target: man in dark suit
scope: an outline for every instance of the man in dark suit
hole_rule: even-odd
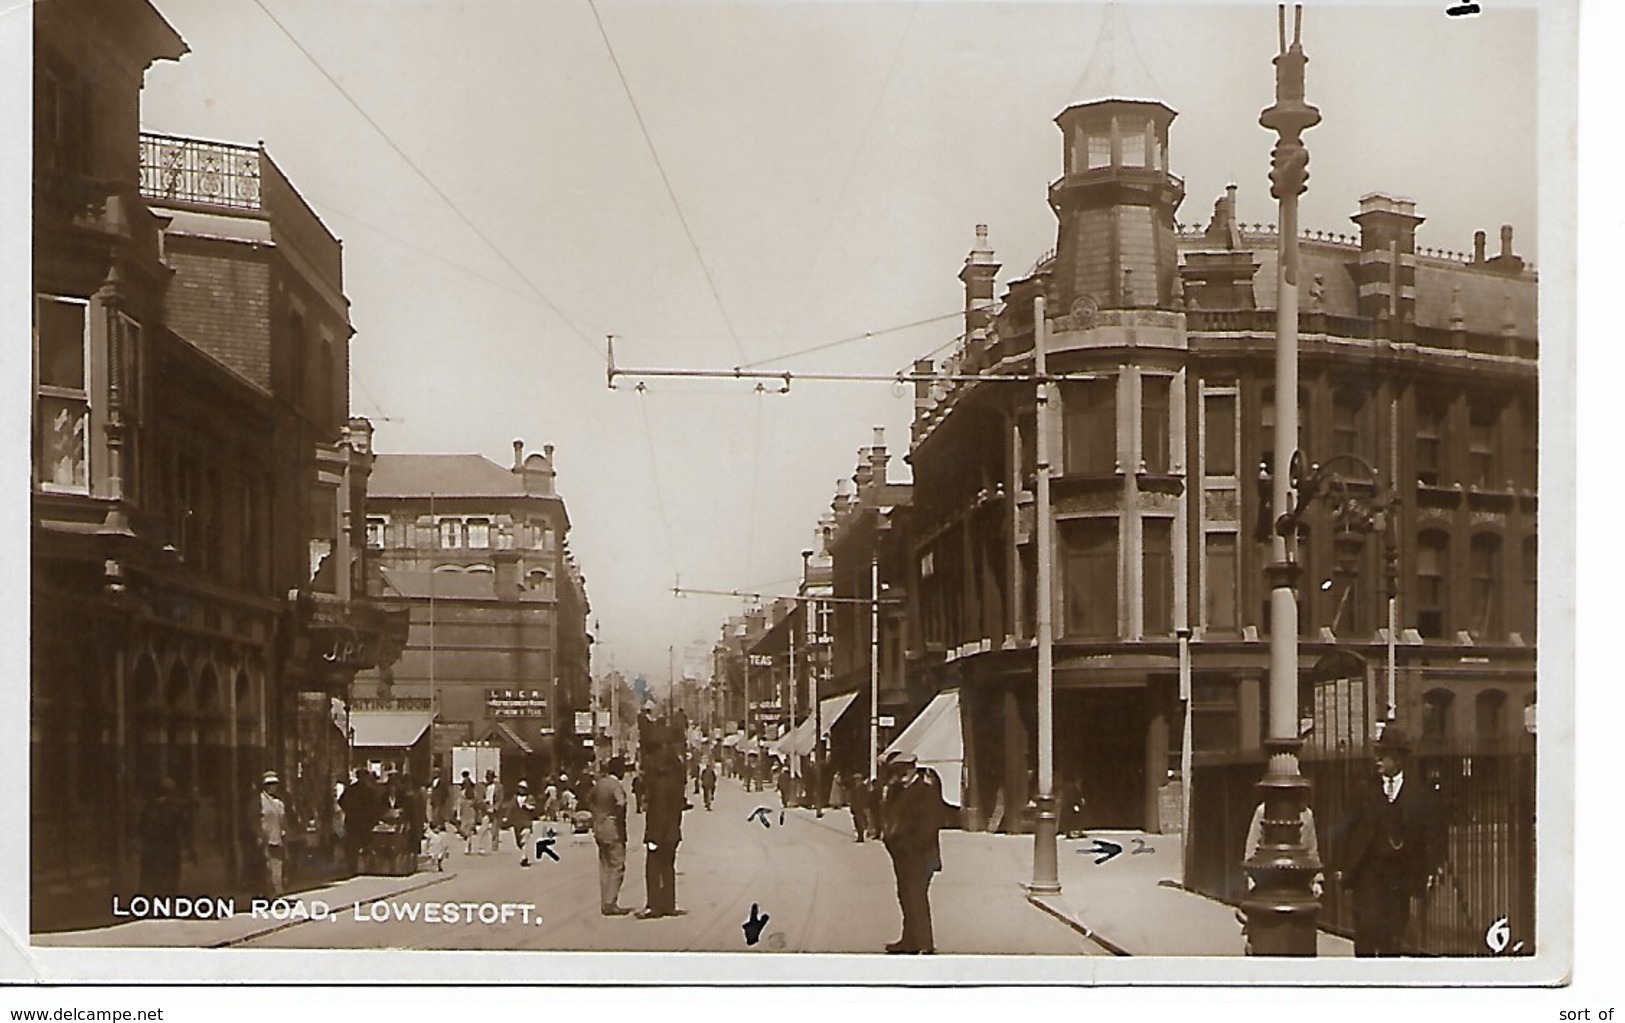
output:
[[[903,921],[902,934],[899,940],[885,947],[890,954],[935,954],[929,898],[929,888],[933,874],[941,869],[938,832],[945,820],[944,805],[939,790],[919,773],[914,754],[896,754],[890,761],[895,780],[888,786],[880,807],[882,839],[892,860]]]
[[[1376,746],[1377,773],[1368,786],[1355,795],[1343,873],[1344,884],[1352,889],[1356,957],[1403,955],[1402,946],[1411,911],[1411,900],[1427,893],[1440,869],[1443,849],[1438,801],[1422,775],[1405,771],[1409,748],[1406,736],[1396,727],[1386,727]]]
[[[872,811],[870,796],[869,782],[855,771],[843,778],[847,791],[849,807],[853,820],[857,843],[863,842],[872,829],[870,819]]]
[[[681,839],[681,818],[687,806],[685,794],[685,772],[680,755],[668,747],[659,747],[647,759],[648,778],[646,784],[647,813],[645,830],[647,907],[637,915],[642,919],[678,915],[675,894],[675,858]]]

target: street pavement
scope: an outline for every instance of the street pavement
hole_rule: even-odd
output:
[[[1087,839],[1059,839],[1057,858],[1060,895],[1031,895],[1032,905],[1087,936],[1113,954],[1131,956],[1245,956],[1247,943],[1233,907],[1180,886],[1182,843],[1180,835],[1127,832],[1092,832]],[[946,831],[941,834],[946,873],[933,886],[933,894],[976,871],[1025,882],[1032,877],[1032,836]],[[1322,930],[1318,943],[1319,957],[1352,956],[1352,941]],[[849,835],[853,833],[849,810],[826,810],[818,824]],[[791,810],[808,818],[813,819],[812,810]],[[1114,845],[1119,851],[1106,856]]]
[[[459,842],[443,873],[396,879],[359,878],[304,897],[324,899],[336,910],[330,918],[279,926],[263,920],[250,927],[239,917],[222,921],[146,921],[53,938],[51,944],[208,946],[227,943],[246,948],[346,948],[876,953],[900,934],[901,920],[889,858],[879,842],[859,843],[834,813],[819,822],[809,810],[781,810],[774,792],[747,792],[731,778],[720,781],[714,810],[707,812],[699,795],[691,795],[678,854],[677,903],[684,914],[668,918],[604,917],[599,910],[596,846],[590,835],[575,835],[554,824],[556,854],[524,868],[510,832],[495,855],[465,855]],[[938,954],[1103,955],[1106,951],[1070,926],[1029,906],[1008,837],[943,832],[943,870],[930,888]],[[622,906],[642,909],[645,889],[642,817],[633,813]],[[468,921],[469,907],[458,910],[456,922],[445,922],[447,904],[488,904],[487,918],[495,918],[503,903],[515,908],[494,922]],[[748,943],[744,925],[754,915],[762,923],[754,943]],[[407,891],[390,896],[379,889],[386,880]],[[533,905],[528,922],[521,917],[521,905]]]

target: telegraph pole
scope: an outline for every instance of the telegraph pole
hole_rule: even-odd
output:
[[[1033,875],[1027,890],[1036,894],[1057,894],[1062,890],[1058,877],[1058,820],[1055,807],[1053,729],[1053,665],[1052,612],[1053,604],[1050,471],[1050,414],[1051,384],[1047,378],[1047,329],[1045,300],[1042,294],[1034,299],[1034,371],[1037,379],[1036,402],[1036,502],[1034,540],[1037,550],[1035,626],[1037,649],[1037,733],[1038,769],[1033,854]]]

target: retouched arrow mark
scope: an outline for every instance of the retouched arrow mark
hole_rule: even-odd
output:
[[[747,818],[747,821],[754,820],[758,820],[764,828],[770,828],[772,824],[768,816],[770,812],[769,807],[757,807]]]
[[[1094,847],[1089,849],[1078,848],[1077,852],[1089,854],[1103,854],[1093,862],[1097,865],[1103,864],[1123,852],[1123,847],[1116,843],[1101,839],[1093,838]]]
[[[556,840],[556,837],[547,837],[536,840],[536,858],[539,862],[543,855],[549,856],[556,862],[561,861],[560,855],[552,848]]]
[[[753,903],[751,909],[750,917],[742,926],[747,945],[754,945],[758,943],[762,931],[770,919],[770,915],[759,913],[759,904]]]

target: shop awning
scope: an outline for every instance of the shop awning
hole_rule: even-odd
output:
[[[529,755],[535,752],[534,747],[507,723],[502,721],[495,721],[487,733],[486,739],[494,738],[498,741],[521,753]]]
[[[963,753],[963,742],[957,688],[940,692],[884,751],[914,753],[921,768],[932,768],[941,777],[944,800],[956,806],[961,805]]]
[[[413,746],[430,726],[433,715],[430,711],[356,710],[351,713],[352,747],[359,748],[407,749]]]
[[[832,726],[856,700],[858,693],[854,692],[822,699],[818,716],[809,715],[806,719],[798,723],[796,728],[776,742],[774,749],[789,755],[802,756],[811,755],[816,745],[815,731],[821,722],[823,736],[827,737]]]

